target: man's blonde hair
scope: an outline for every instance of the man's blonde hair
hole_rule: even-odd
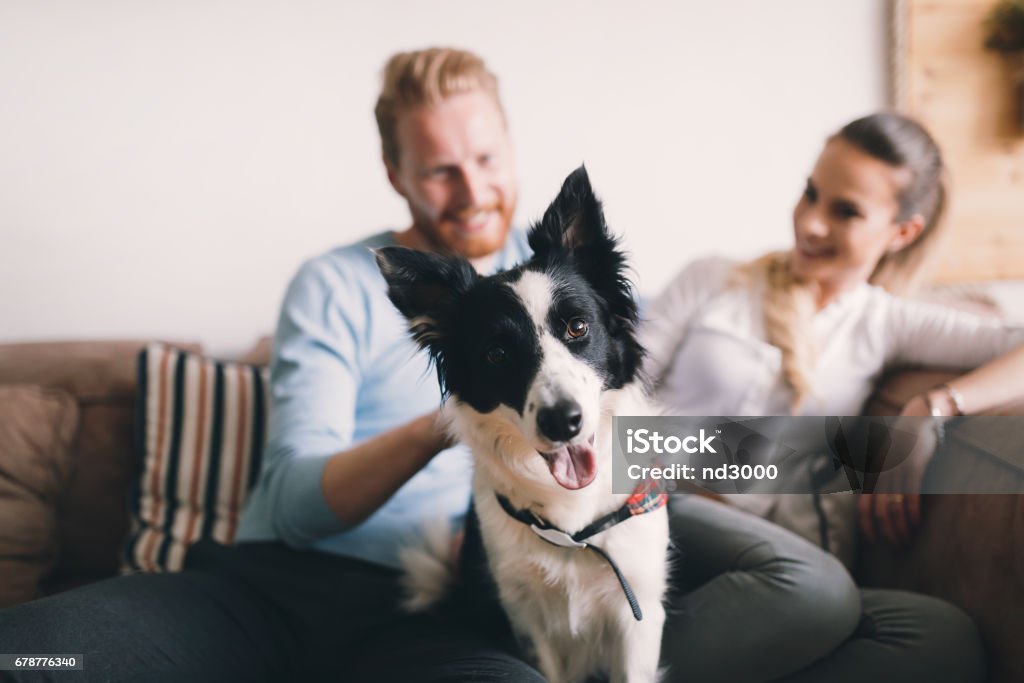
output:
[[[468,51],[452,48],[434,47],[416,51],[397,53],[390,58],[384,68],[382,88],[375,107],[375,115],[380,135],[384,160],[393,165],[399,164],[400,152],[395,131],[399,114],[419,107],[435,105],[451,95],[479,90],[490,95],[505,118],[498,91],[497,77],[488,70],[482,58]]]

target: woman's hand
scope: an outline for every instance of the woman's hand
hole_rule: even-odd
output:
[[[858,501],[858,516],[862,533],[868,542],[875,543],[882,538],[895,547],[903,547],[908,543],[912,534],[920,524],[920,494],[897,494],[862,494]]]
[[[901,462],[879,474],[874,489],[877,493],[861,495],[858,501],[858,517],[863,536],[873,544],[881,538],[896,547],[906,546],[921,520],[921,497],[920,492],[925,472],[938,444],[933,423],[923,418],[931,415],[931,405],[935,405],[939,399],[919,395],[909,400],[901,412],[901,417],[914,419],[898,420],[893,426],[893,432],[915,434],[912,449]]]

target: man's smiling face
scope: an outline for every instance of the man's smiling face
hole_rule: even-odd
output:
[[[503,245],[511,223],[516,201],[515,167],[512,148],[503,114],[491,95],[481,89],[448,96],[436,105],[424,106],[400,114],[397,121],[396,134],[400,152],[397,164],[387,163],[389,179],[396,191],[407,200],[413,219],[412,231],[432,250],[450,251],[468,258],[480,258],[498,251]]]

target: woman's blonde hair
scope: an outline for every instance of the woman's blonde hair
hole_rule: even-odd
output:
[[[375,107],[375,115],[381,139],[383,157],[389,164],[398,165],[400,156],[396,132],[397,119],[400,114],[418,107],[435,105],[451,95],[479,90],[491,96],[504,117],[504,112],[498,92],[498,82],[496,76],[488,70],[483,60],[472,52],[453,48],[434,47],[416,51],[397,53],[390,58],[384,67],[382,88]]]
[[[843,139],[871,156],[895,167],[909,171],[909,178],[899,195],[898,221],[906,221],[919,213],[924,219],[924,227],[917,239],[899,251],[884,254],[868,281],[893,293],[905,294],[918,284],[938,244],[947,195],[944,165],[939,147],[923,126],[906,116],[892,112],[882,112],[858,119],[848,124],[829,139]],[[737,277],[747,283],[758,281],[764,284],[763,311],[766,339],[782,351],[782,372],[784,380],[792,391],[791,411],[795,413],[811,394],[810,377],[816,363],[811,323],[815,310],[817,294],[814,284],[796,278],[792,271],[788,251],[766,255],[740,267]]]

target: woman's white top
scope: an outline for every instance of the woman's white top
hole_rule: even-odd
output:
[[[640,337],[649,354],[645,368],[654,384],[656,398],[673,413],[683,415],[758,416],[790,414],[792,393],[781,375],[781,351],[766,341],[763,319],[763,286],[731,284],[736,263],[719,257],[695,261],[681,271],[645,313]],[[1024,328],[1009,327],[1000,321],[933,304],[895,297],[878,287],[864,284],[841,295],[815,315],[811,326],[818,358],[809,380],[812,392],[799,413],[806,415],[858,415],[883,370],[893,365],[921,365],[959,369],[974,368],[1024,343]]]

